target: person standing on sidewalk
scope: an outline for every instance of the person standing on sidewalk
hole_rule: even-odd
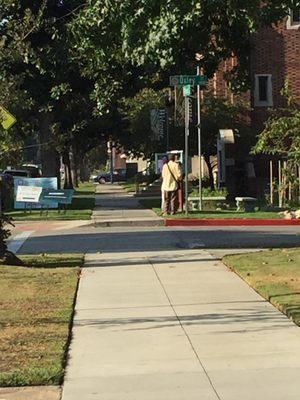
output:
[[[182,164],[180,160],[180,154],[175,154],[175,161],[178,165],[181,173],[181,177],[179,180],[179,187],[176,198],[176,210],[180,209],[181,212],[183,212],[183,182],[184,176]]]
[[[169,162],[163,166],[162,175],[163,182],[162,183],[162,189],[164,192],[165,199],[164,210],[163,215],[167,215],[171,213],[172,215],[176,214],[177,210],[177,205],[178,203],[177,198],[179,186],[179,180],[181,179],[182,173],[178,163],[175,162],[175,157],[173,153],[169,157]]]
[[[164,212],[165,204],[165,195],[162,185],[161,187],[161,211]],[[164,155],[162,158],[162,162],[161,173],[162,175],[162,171],[165,164],[168,163],[169,159],[168,160],[168,155]]]

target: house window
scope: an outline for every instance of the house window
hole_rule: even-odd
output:
[[[254,101],[254,106],[266,107],[270,107],[273,106],[272,85],[272,76],[269,74],[256,74],[255,77]]]
[[[300,26],[300,7],[298,6],[299,7],[295,7],[290,10],[290,14],[287,21],[287,28],[290,29],[298,29]]]
[[[300,23],[300,7],[294,7],[291,11],[291,21],[293,25],[299,25]]]

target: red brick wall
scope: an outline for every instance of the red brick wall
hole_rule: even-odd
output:
[[[254,35],[252,39],[251,66],[252,94],[251,92],[252,104],[254,106],[253,96],[255,83],[254,78],[255,74],[272,74],[273,104],[275,108],[280,107],[284,105],[284,100],[280,94],[282,88],[286,77],[288,76],[293,95],[300,105],[300,29],[287,29],[287,22],[285,19],[282,23],[272,28],[264,28]],[[262,129],[263,123],[268,116],[266,107],[255,107],[252,116],[252,126],[257,129]]]
[[[227,83],[224,77],[225,72],[230,72],[232,69],[236,64],[236,59],[233,57],[221,63],[217,71],[212,79],[210,79],[208,86],[209,91],[215,95],[215,96],[220,97],[226,98],[229,100],[233,100],[233,95],[229,88],[228,87]]]

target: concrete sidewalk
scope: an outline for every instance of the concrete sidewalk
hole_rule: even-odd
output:
[[[92,215],[92,220],[94,225],[103,227],[140,226],[157,226],[164,225],[164,219],[159,217],[151,210],[143,208],[132,194],[127,193],[122,187],[116,184],[106,184],[96,186],[96,206]]]
[[[71,344],[62,400],[209,400],[213,399],[232,400],[298,400],[300,395],[300,329],[250,288],[244,282],[206,251],[192,250],[154,252],[118,252],[88,255],[80,283]]]

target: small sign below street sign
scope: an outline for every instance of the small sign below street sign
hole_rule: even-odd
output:
[[[193,86],[206,86],[206,85],[208,81],[208,77],[204,75],[178,75],[174,76],[170,76],[170,86],[184,86],[188,85]]]
[[[185,97],[187,97],[191,95],[191,86],[189,85],[187,85],[183,87],[183,93]]]
[[[5,130],[7,130],[13,126],[16,122],[16,118],[11,114],[3,107],[0,104],[0,123]]]

